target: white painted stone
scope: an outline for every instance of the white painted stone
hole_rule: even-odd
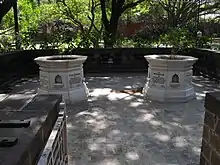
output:
[[[192,57],[188,56],[184,56],[176,55],[175,57],[180,58],[178,59],[173,59],[165,58],[169,56],[167,55],[147,55],[149,56],[145,56],[145,58],[148,62],[149,63],[148,70],[148,74],[147,81],[144,87],[143,92],[146,97],[153,100],[165,102],[185,102],[194,98],[195,98],[195,94],[193,85],[192,84],[192,80],[193,70],[192,72],[193,65],[197,60],[197,58]]]
[[[83,82],[84,78],[83,69],[83,64],[87,58],[86,56],[72,55],[68,55],[62,56],[59,55],[55,56],[49,56],[39,57],[35,59],[36,63],[40,66],[40,88],[38,89],[38,93],[43,94],[62,94],[63,98],[64,101],[68,103],[73,103],[82,101],[87,100],[88,94],[88,90],[86,86],[85,82]],[[68,59],[60,59],[58,60],[54,58],[56,58],[70,58]]]

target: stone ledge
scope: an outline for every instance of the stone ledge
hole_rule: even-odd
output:
[[[215,114],[215,115],[220,117],[220,109],[219,111],[220,103],[220,92],[209,92],[211,93],[207,93],[205,99],[205,108],[209,111]]]
[[[15,146],[8,148],[0,148],[0,164],[5,165],[25,165],[34,164],[38,159],[39,155],[43,149],[50,134],[54,124],[58,116],[59,110],[59,104],[61,101],[61,96],[49,95],[48,96],[44,95],[36,95],[33,99],[28,105],[24,107],[22,111],[16,112],[0,115],[0,120],[10,120],[14,119],[19,120],[31,120],[31,125],[27,128],[0,128],[0,133],[1,131],[0,137],[18,137],[18,142]]]

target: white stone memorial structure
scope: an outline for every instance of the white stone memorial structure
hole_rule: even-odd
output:
[[[148,62],[149,63],[148,70],[148,74],[147,81],[143,89],[143,93],[148,99],[164,102],[186,102],[194,98],[195,98],[195,93],[194,88],[192,84],[192,82],[193,70],[192,72],[193,65],[197,60],[197,58],[186,56],[174,55],[176,56],[172,59],[169,55],[149,55],[145,56],[145,58]]]
[[[82,101],[87,100],[88,92],[88,90],[84,81],[83,66],[83,64],[87,58],[86,56],[74,55],[55,55],[53,56],[49,56],[39,57],[35,59],[35,61],[40,67],[40,86],[38,90],[39,95],[40,94],[62,94],[63,100],[67,103],[74,103]]]

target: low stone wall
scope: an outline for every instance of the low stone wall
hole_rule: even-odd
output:
[[[90,72],[94,73],[107,72],[146,72],[148,68],[148,64],[144,57],[145,55],[158,54],[170,54],[170,49],[168,48],[108,48],[102,49],[104,48],[100,48],[98,49],[76,49],[71,52],[71,54],[79,54],[88,56],[88,57],[84,65],[84,69],[86,73]]]
[[[56,121],[59,115],[60,108],[61,96],[57,95],[36,95],[30,103],[25,106],[21,111],[10,111],[10,114],[7,109],[0,111],[0,143],[1,141],[0,150],[0,165],[32,165],[37,163],[46,144]],[[10,138],[12,137],[16,139],[14,144],[10,146],[7,145],[4,147],[1,140],[14,140]],[[18,123],[22,121],[29,122],[29,124]]]
[[[205,108],[206,108],[204,121],[203,134],[202,144],[200,161],[200,165],[219,165],[220,163],[220,93],[214,92],[216,93],[209,93],[206,95],[205,102]]]
[[[102,49],[104,48],[96,49],[88,49],[84,48],[82,49],[74,49],[71,53],[67,52],[63,54],[76,54],[88,56],[87,60],[84,64],[84,69],[85,73],[95,73],[118,72],[146,72],[148,68],[148,62],[144,59],[144,55],[158,54],[170,54],[170,48],[116,48]],[[3,54],[0,54],[0,84],[4,84],[5,79],[15,81],[11,79],[21,75],[38,74],[39,70],[38,65],[34,62],[34,58],[41,56],[47,56],[59,54],[57,50],[24,50],[26,51],[21,51]],[[199,59],[194,66],[194,74],[201,75],[213,78],[220,79],[220,52],[208,50],[200,49],[187,49],[179,54],[187,55],[199,58]]]
[[[185,54],[188,55],[198,58],[198,60],[195,64],[194,66],[194,70],[196,74],[197,75],[201,75],[205,77],[207,77],[213,79],[220,80],[220,52],[218,51],[211,50],[207,49],[192,49]]]
[[[36,63],[34,63],[33,59],[37,57],[42,56],[48,55],[57,54],[57,51],[55,50],[26,50],[24,51],[17,51],[1,54],[0,55],[0,83],[1,85],[10,80],[13,81],[17,78],[18,79],[23,76],[24,76],[37,73],[36,70],[38,70],[38,67]]]

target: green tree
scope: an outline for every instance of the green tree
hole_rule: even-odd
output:
[[[101,17],[100,8],[100,3],[99,3],[95,0],[59,0],[58,3],[59,10],[62,15],[63,19],[64,19],[70,22],[76,26],[79,30],[78,40],[77,47],[88,47],[92,44],[96,46],[101,35],[102,27]]]
[[[187,25],[187,23],[203,15],[210,14],[214,14],[218,9],[219,11],[220,3],[219,1],[214,1],[208,2],[205,0],[159,0],[158,2],[164,10],[164,15],[163,17],[169,27],[183,27]]]
[[[0,0],[0,24],[3,18],[10,10],[15,4],[16,6],[17,0]]]
[[[105,0],[100,0],[102,17],[102,21],[104,26],[104,38],[103,36],[104,42],[104,46],[107,47],[113,47],[116,41],[118,24],[120,18],[124,12],[131,9],[135,7],[139,4],[145,1],[146,0],[128,1],[127,2],[124,0],[113,0],[109,1]]]

